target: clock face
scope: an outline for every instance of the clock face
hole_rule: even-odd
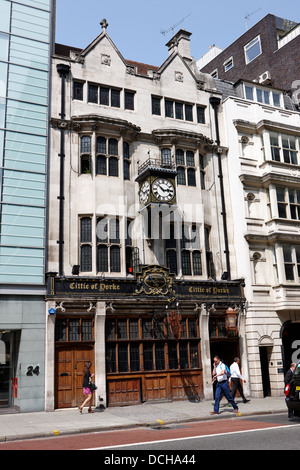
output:
[[[164,202],[168,202],[172,200],[175,194],[175,189],[173,185],[169,180],[162,178],[158,178],[153,182],[152,186],[152,190],[153,194],[159,201]]]
[[[150,183],[147,181],[146,181],[141,185],[139,197],[140,197],[140,201],[143,205],[144,204],[148,201],[150,193]]]

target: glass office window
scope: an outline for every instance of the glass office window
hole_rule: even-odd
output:
[[[49,44],[44,43],[35,41],[30,39],[12,36],[10,46],[10,62],[15,63],[22,65],[47,71],[49,67],[49,61],[48,57],[49,51]],[[1,35],[0,40],[1,42]]]
[[[47,142],[45,137],[37,136],[32,136],[15,132],[6,131],[5,158],[6,166],[16,169],[28,171],[41,172],[45,172],[46,168],[46,148]]]
[[[6,0],[0,0],[0,13],[1,11],[0,20],[0,31],[5,32],[9,32],[10,18],[10,13],[11,3]]]
[[[8,59],[8,53],[9,39],[9,35],[4,33],[1,33],[0,31],[0,60],[7,61]]]
[[[43,268],[44,260],[43,249],[16,247],[4,247],[0,246],[0,282],[9,283],[40,283],[43,276]]]
[[[6,101],[5,99],[0,97],[0,127],[4,128],[5,118],[5,111]]]
[[[3,175],[3,202],[19,204],[23,205],[24,204],[28,205],[43,206],[45,205],[45,175],[29,173],[24,173],[8,170],[4,170]]]
[[[12,130],[42,135],[47,135],[47,108],[43,106],[15,101],[11,100],[8,100],[7,105],[6,128]]]
[[[40,104],[47,105],[48,99],[48,76],[46,72],[36,70],[13,65],[10,65],[8,79],[8,97],[19,100]]]
[[[50,10],[49,9],[51,5],[51,0],[20,0],[19,3],[21,3],[25,5],[32,6],[32,7],[46,10]]]
[[[0,62],[0,97],[6,97],[6,92],[7,74],[7,64],[2,62]]]
[[[13,34],[45,42],[49,42],[49,13],[44,11],[14,3],[12,11],[11,32]]]
[[[3,159],[4,143],[4,131],[2,130],[0,130],[0,169],[3,165]],[[1,175],[0,173],[0,175],[0,182],[2,178]]]

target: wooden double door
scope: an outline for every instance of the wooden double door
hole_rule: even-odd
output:
[[[55,388],[56,393],[55,400],[55,408],[69,408],[78,406],[82,403],[83,399],[82,387],[84,364],[88,361],[94,362],[94,355],[93,346],[83,345],[69,345],[56,348],[56,370],[55,379],[56,379]],[[90,372],[94,373],[93,364]]]

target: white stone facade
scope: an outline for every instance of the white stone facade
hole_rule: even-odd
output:
[[[284,357],[282,333],[285,322],[290,321],[296,323],[300,321],[299,304],[300,300],[298,264],[298,248],[300,240],[300,230],[298,210],[299,166],[299,142],[300,117],[298,112],[284,106],[283,95],[281,91],[251,83],[245,82],[231,89],[223,103],[223,109],[228,151],[227,157],[228,167],[228,190],[232,206],[232,228],[230,232],[236,253],[237,267],[237,276],[246,278],[245,296],[247,300],[246,331],[248,356],[252,395],[259,398],[268,394],[280,397],[283,393],[283,370],[288,368],[293,356]],[[280,96],[280,107],[244,99],[246,88],[258,88],[269,94],[276,93]],[[269,375],[268,383],[264,385],[265,376]]]
[[[105,322],[108,314],[116,311],[120,315],[150,315],[150,308],[165,308],[166,299],[148,297],[147,302],[135,297],[122,301],[118,297],[112,298],[112,291],[117,290],[120,282],[135,282],[133,257],[136,252],[141,266],[167,266],[170,270],[176,263],[177,271],[172,282],[188,293],[197,292],[193,297],[180,298],[186,314],[197,318],[199,335],[199,353],[193,353],[199,360],[198,371],[204,398],[212,398],[211,373],[211,358],[208,307],[222,298],[223,318],[226,310],[225,305],[242,302],[240,293],[233,299],[229,297],[226,281],[219,281],[227,268],[224,218],[220,188],[220,171],[217,154],[223,164],[226,153],[222,128],[221,142],[217,144],[217,126],[210,98],[221,99],[212,77],[198,72],[190,52],[190,33],[182,30],[168,43],[169,55],[160,68],[125,60],[106,32],[107,22],[103,21],[101,34],[83,51],[71,51],[69,56],[57,52],[52,61],[52,91],[48,269],[49,273],[58,273],[59,280],[54,274],[49,278],[47,312],[52,306],[56,311],[56,319],[48,317],[46,356],[49,364],[56,362],[55,323],[68,315],[75,319],[88,314],[93,315],[94,341],[94,367],[98,386],[96,404],[107,405],[106,350]],[[172,169],[176,168],[176,198],[166,204],[164,199],[154,206],[162,211],[177,211],[189,228],[189,235],[196,243],[183,251],[181,244],[181,233],[172,246],[172,261],[163,235],[165,224],[157,225],[157,231],[148,236],[144,227],[146,222],[144,206],[141,202],[140,184],[143,176],[142,168],[154,167],[157,161],[164,162],[160,172],[165,172],[165,178],[172,181]],[[48,368],[46,383],[46,409],[56,408],[57,381],[60,375],[70,377],[71,372],[58,373],[68,360],[64,358]],[[235,339],[243,364],[243,374],[248,378],[245,339],[245,315],[239,310],[240,338]],[[210,305],[202,304],[199,288],[185,286],[209,281]],[[230,238],[229,253],[232,280],[237,278],[233,240]],[[107,298],[94,296],[91,288],[105,291]],[[187,349],[191,363],[193,345],[191,340]],[[54,296],[57,279],[63,288]],[[103,242],[99,241],[105,232],[110,239]],[[104,217],[107,221],[104,230],[100,223]],[[129,243],[127,235],[128,222],[131,228]],[[231,226],[232,215],[229,210],[228,217]],[[152,228],[159,216],[151,220]],[[168,189],[163,185],[161,190],[164,194]],[[68,399],[61,406],[70,406]],[[165,355],[169,345],[164,344]],[[152,374],[148,383],[156,378]],[[181,386],[175,376],[176,386]],[[68,388],[67,381],[61,388]],[[78,270],[74,278],[74,267]],[[63,290],[68,284],[68,292]]]

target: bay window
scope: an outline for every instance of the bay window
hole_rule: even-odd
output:
[[[276,187],[276,192],[278,213],[278,218],[284,218],[296,220],[300,220],[300,190],[296,189]]]
[[[277,161],[279,162],[286,163],[294,165],[298,165],[298,147],[299,149],[298,139],[292,136],[278,134],[276,133],[270,133],[270,139],[271,157],[273,161]]]
[[[282,250],[283,248],[283,255],[285,275],[286,281],[293,282],[300,282],[300,246],[283,245]]]

